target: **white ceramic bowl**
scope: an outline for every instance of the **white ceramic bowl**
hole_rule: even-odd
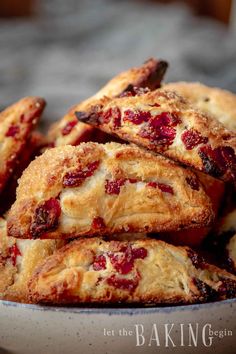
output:
[[[94,308],[50,307],[35,305],[27,305],[4,301],[0,301],[0,353],[35,354],[87,354],[156,353],[169,353],[173,350],[177,353],[209,353],[220,354],[235,353],[236,341],[235,337],[236,325],[236,299],[219,302],[196,305],[168,307],[132,308]]]

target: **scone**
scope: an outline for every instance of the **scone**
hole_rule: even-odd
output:
[[[0,217],[0,299],[22,302],[27,302],[28,296],[28,282],[31,277],[34,270],[43,260],[54,252],[58,248],[65,244],[63,240],[18,240],[11,237],[7,237],[6,230],[6,221]]]
[[[221,179],[233,182],[236,186],[236,132],[229,131],[219,122],[213,118],[192,108],[186,100],[174,92],[160,89],[155,91],[149,92],[136,96],[112,99],[106,98],[97,101],[96,105],[87,110],[76,112],[78,119],[99,128],[104,131],[118,136],[120,138],[137,144],[158,153],[160,153],[174,160]]]
[[[222,123],[226,127],[230,130],[236,130],[236,95],[231,92],[221,89],[204,85],[200,83],[194,82],[175,82],[163,85],[164,89],[176,91],[178,93],[182,96],[186,98],[196,107],[202,111],[212,115]]]
[[[105,96],[110,97],[116,97],[121,95],[126,96],[124,95],[134,94],[138,89],[147,87],[153,89],[160,87],[161,82],[167,68],[168,64],[164,61],[151,58],[139,67],[132,68],[117,75],[92,97],[71,108],[67,114],[57,123],[52,126],[49,132],[48,138],[51,144],[55,146],[70,145],[77,145],[82,142],[86,142],[90,140],[99,141],[101,139],[95,129],[90,126],[78,121],[75,116],[75,112],[91,105],[95,99],[99,99]],[[102,140],[106,140],[106,136],[104,136]]]
[[[30,300],[37,303],[41,302],[53,304],[72,303],[137,303],[142,304],[177,303],[192,303],[236,297],[236,276],[207,263],[193,251],[188,248],[176,247],[161,241],[150,239],[123,242],[117,241],[106,242],[98,238],[76,240],[64,247],[46,260],[34,273],[29,283]]]
[[[76,147],[69,145],[48,150],[30,164],[21,177],[17,191],[17,198],[8,215],[8,231],[10,236],[21,238],[70,238],[82,236],[101,235],[129,232],[154,232],[176,230],[188,227],[200,227],[212,221],[213,213],[211,203],[196,176],[190,171],[161,156],[156,156],[135,146],[115,143],[102,144],[90,143],[84,143]]]
[[[0,215],[3,215],[10,207],[14,203],[16,196],[17,180],[20,178],[24,170],[35,157],[40,154],[40,150],[44,143],[44,136],[40,133],[36,131],[33,131],[29,138],[28,138],[24,147],[21,153],[18,157],[15,162],[15,167],[5,186],[5,187],[1,194],[0,203]]]
[[[15,167],[18,158],[22,152],[29,136],[31,132],[38,120],[45,106],[45,102],[42,98],[36,97],[26,97],[6,109],[0,113],[0,193],[2,192]]]

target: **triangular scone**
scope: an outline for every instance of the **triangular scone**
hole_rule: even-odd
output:
[[[95,99],[99,99],[105,96],[110,97],[116,97],[120,95],[124,95],[135,92],[136,88],[147,88],[154,89],[160,87],[160,85],[168,65],[165,61],[153,59],[152,57],[139,67],[135,67],[119,74],[112,79],[100,90],[93,96],[86,100],[71,108],[67,114],[57,123],[52,126],[49,132],[49,141],[55,145],[53,146],[72,145],[77,145],[81,142],[85,141],[94,140],[99,141],[96,130],[90,126],[78,121],[75,116],[75,112],[91,105]]]
[[[196,82],[176,82],[172,83],[164,84],[163,89],[175,91],[185,98],[189,100],[193,105],[202,111],[212,115],[221,122],[224,126],[230,130],[236,130],[236,95],[229,91],[214,87],[210,87]]]
[[[27,302],[28,296],[28,282],[37,266],[47,257],[51,255],[57,249],[65,244],[65,242],[61,240],[21,240],[10,237],[7,237],[6,228],[6,221],[0,217],[0,299],[22,302]]]
[[[42,98],[36,97],[27,97],[10,106],[0,113],[0,192],[2,191],[14,169],[17,161],[29,137],[31,132],[38,120],[45,106],[45,102]]]
[[[91,235],[100,235],[127,232],[144,232],[176,230],[188,227],[199,227],[210,222],[213,214],[210,201],[194,173],[161,156],[156,156],[135,146],[115,143],[102,144],[92,143],[84,143],[76,147],[67,146],[50,149],[31,163],[21,177],[17,191],[17,198],[8,215],[8,231],[10,236],[22,238],[68,238]]]
[[[236,297],[236,276],[207,263],[193,251],[186,247],[176,247],[159,240],[149,239],[126,242],[112,241],[106,242],[98,238],[77,240],[67,245],[50,257],[37,269],[29,283],[30,295],[30,300],[37,303],[41,302],[55,304],[60,303],[104,303],[108,304],[119,303],[157,304],[162,303],[188,303],[203,302]]]
[[[81,111],[76,113],[77,117],[82,121],[93,125],[109,133],[114,134],[120,138],[132,142],[173,159],[179,162],[190,166],[226,181],[233,181],[236,185],[236,132],[229,131],[219,122],[213,118],[192,108],[186,100],[174,92],[160,89],[137,96],[113,99],[105,98],[98,100],[96,104],[89,110]]]

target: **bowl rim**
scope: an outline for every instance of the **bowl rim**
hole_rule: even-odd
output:
[[[232,298],[234,299],[230,299],[219,301],[199,304],[181,305],[173,306],[151,307],[125,307],[121,305],[120,307],[101,307],[96,306],[92,307],[87,306],[83,307],[56,306],[32,304],[28,304],[15,302],[4,300],[0,300],[0,312],[2,308],[15,307],[28,310],[37,311],[63,312],[69,314],[85,314],[92,315],[96,314],[107,315],[140,315],[160,313],[170,313],[178,311],[192,311],[208,309],[217,306],[225,306],[227,305],[231,307],[236,306],[236,298]]]

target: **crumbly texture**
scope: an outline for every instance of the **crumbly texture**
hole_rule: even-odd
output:
[[[98,132],[88,125],[80,122],[76,119],[75,111],[86,109],[92,105],[94,101],[105,96],[113,98],[122,94],[126,94],[129,92],[133,92],[134,88],[147,88],[154,89],[159,87],[168,65],[165,61],[158,60],[151,58],[139,67],[132,68],[119,74],[112,79],[92,97],[72,107],[64,117],[58,122],[52,125],[48,137],[49,141],[55,145],[53,146],[72,145],[77,145],[82,142],[86,142],[90,140],[97,141],[102,138],[106,141],[106,136],[98,136]]]
[[[198,227],[209,224],[212,220],[213,214],[211,203],[194,173],[161,156],[157,156],[134,146],[115,143],[104,144],[84,143],[76,147],[68,146],[60,147],[48,150],[30,164],[21,177],[17,191],[17,198],[8,215],[8,232],[10,236],[21,238],[70,238],[84,236],[112,234],[126,232],[145,232],[178,230],[183,228]]]
[[[226,244],[226,248],[228,259],[228,264],[231,271],[236,274],[236,233],[235,235],[231,237],[227,245]]]
[[[41,264],[48,256],[52,255],[55,250],[64,245],[64,242],[60,240],[21,240],[10,237],[7,237],[6,228],[6,221],[0,217],[0,299],[22,302],[28,302],[28,282],[32,275],[35,268]]]
[[[32,130],[35,126],[45,106],[45,102],[42,98],[36,97],[26,97],[6,109],[0,113],[0,184],[0,192],[2,192],[9,178],[13,172],[17,162],[17,160],[22,152]]]
[[[74,241],[63,248],[47,259],[36,271],[29,282],[30,300],[36,303],[40,302],[53,304],[72,303],[137,303],[141,304],[178,303],[187,303],[204,302],[210,300],[217,300],[234,297],[236,293],[236,276],[207,263],[193,251],[188,248],[176,247],[161,241],[152,239],[138,240],[131,242],[125,241],[121,242],[117,241],[106,242],[98,238],[84,239]]]
[[[176,82],[172,83],[168,83],[163,86],[166,90],[171,90],[175,91],[184,97],[196,107],[202,111],[213,116],[221,122],[224,126],[230,130],[236,131],[236,95],[231,92],[221,89],[215,87],[211,87],[195,82]]]
[[[98,100],[96,104],[88,110],[76,112],[78,119],[82,121],[90,124],[108,133],[113,134],[124,140],[135,143],[157,153],[160,153],[172,159],[225,181],[230,181],[236,184],[236,132],[229,131],[219,122],[210,116],[192,108],[186,100],[174,92],[161,89],[141,94],[137,96],[117,98],[113,99],[105,98]]]

